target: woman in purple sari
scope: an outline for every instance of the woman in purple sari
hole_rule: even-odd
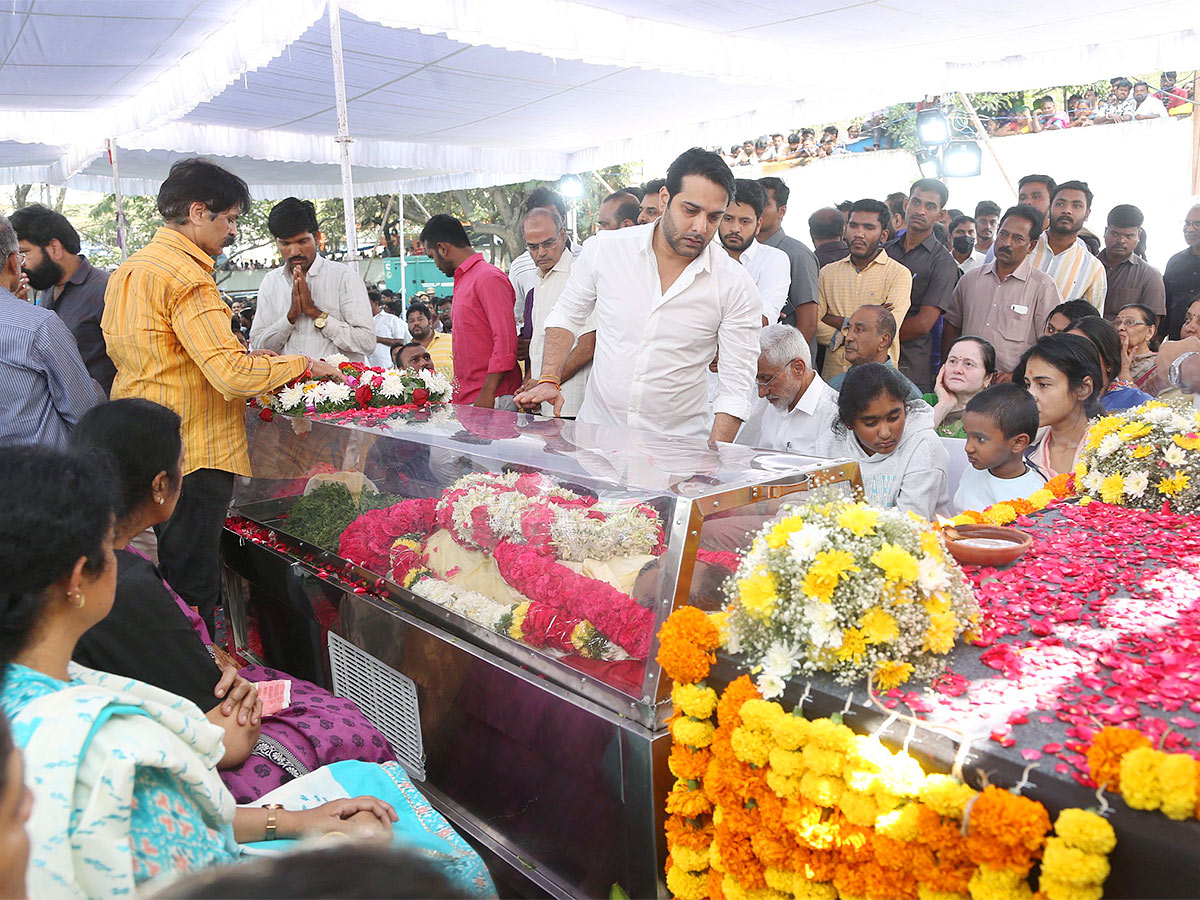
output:
[[[201,618],[167,586],[151,561],[127,544],[138,533],[169,518],[178,499],[182,477],[182,451],[179,416],[165,408],[145,400],[123,399],[95,407],[80,421],[74,436],[75,445],[108,454],[115,462],[120,488],[115,540],[118,574],[115,603],[109,615],[80,638],[73,659],[89,667],[140,680],[194,701],[210,721],[225,728],[225,755],[218,767],[223,781],[239,803],[250,803],[268,792],[323,765],[344,760],[384,762],[395,758],[382,734],[368,722],[352,701],[336,697],[313,684],[270,669],[250,665],[239,670],[232,659],[215,647]],[[290,681],[290,704],[264,717],[256,685],[279,680]]]

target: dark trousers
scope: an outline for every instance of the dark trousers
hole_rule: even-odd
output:
[[[157,527],[159,565],[165,579],[186,602],[197,609],[215,639],[214,614],[220,599],[220,539],[233,491],[235,477],[233,473],[212,469],[201,469],[184,476],[178,503],[170,519]]]

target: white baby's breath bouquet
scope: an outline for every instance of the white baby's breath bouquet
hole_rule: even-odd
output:
[[[729,650],[743,659],[765,698],[779,696],[790,678],[828,671],[841,683],[852,683],[873,676],[875,686],[887,690],[912,678],[927,679],[939,674],[956,640],[978,622],[978,607],[972,591],[936,529],[917,515],[846,501],[788,506],[758,533],[728,587]]]
[[[1089,430],[1083,451],[1078,456],[1075,469],[1075,486],[1082,496],[1108,503],[1149,510],[1161,508],[1165,501],[1175,513],[1193,513],[1200,509],[1200,414],[1188,400],[1149,401],[1132,409],[1098,419]]]

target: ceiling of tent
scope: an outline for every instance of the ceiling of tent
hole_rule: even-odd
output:
[[[1005,90],[1194,64],[1200,52],[1191,0],[1160,0],[1132,7],[1127,0],[1011,0],[1000,13],[980,14],[949,0],[742,0],[734,6],[715,0],[481,0],[341,0],[344,58],[356,191],[435,190],[543,178],[656,155],[694,143],[715,143],[741,132],[838,118],[944,90]],[[264,196],[337,194],[340,180],[329,30],[324,0],[9,0],[12,9],[0,13],[0,38],[7,49],[0,63],[0,181],[47,181],[103,191],[112,180],[104,139],[115,138],[124,190],[153,193],[173,159],[198,152],[225,162]]]

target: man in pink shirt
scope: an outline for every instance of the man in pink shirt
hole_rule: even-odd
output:
[[[420,237],[426,253],[443,273],[454,280],[451,333],[456,385],[452,402],[490,408],[516,410],[512,398],[523,381],[517,365],[517,335],[514,312],[515,296],[509,277],[498,268],[484,261],[482,254],[473,250],[462,223],[450,215],[438,213],[427,222]]]

